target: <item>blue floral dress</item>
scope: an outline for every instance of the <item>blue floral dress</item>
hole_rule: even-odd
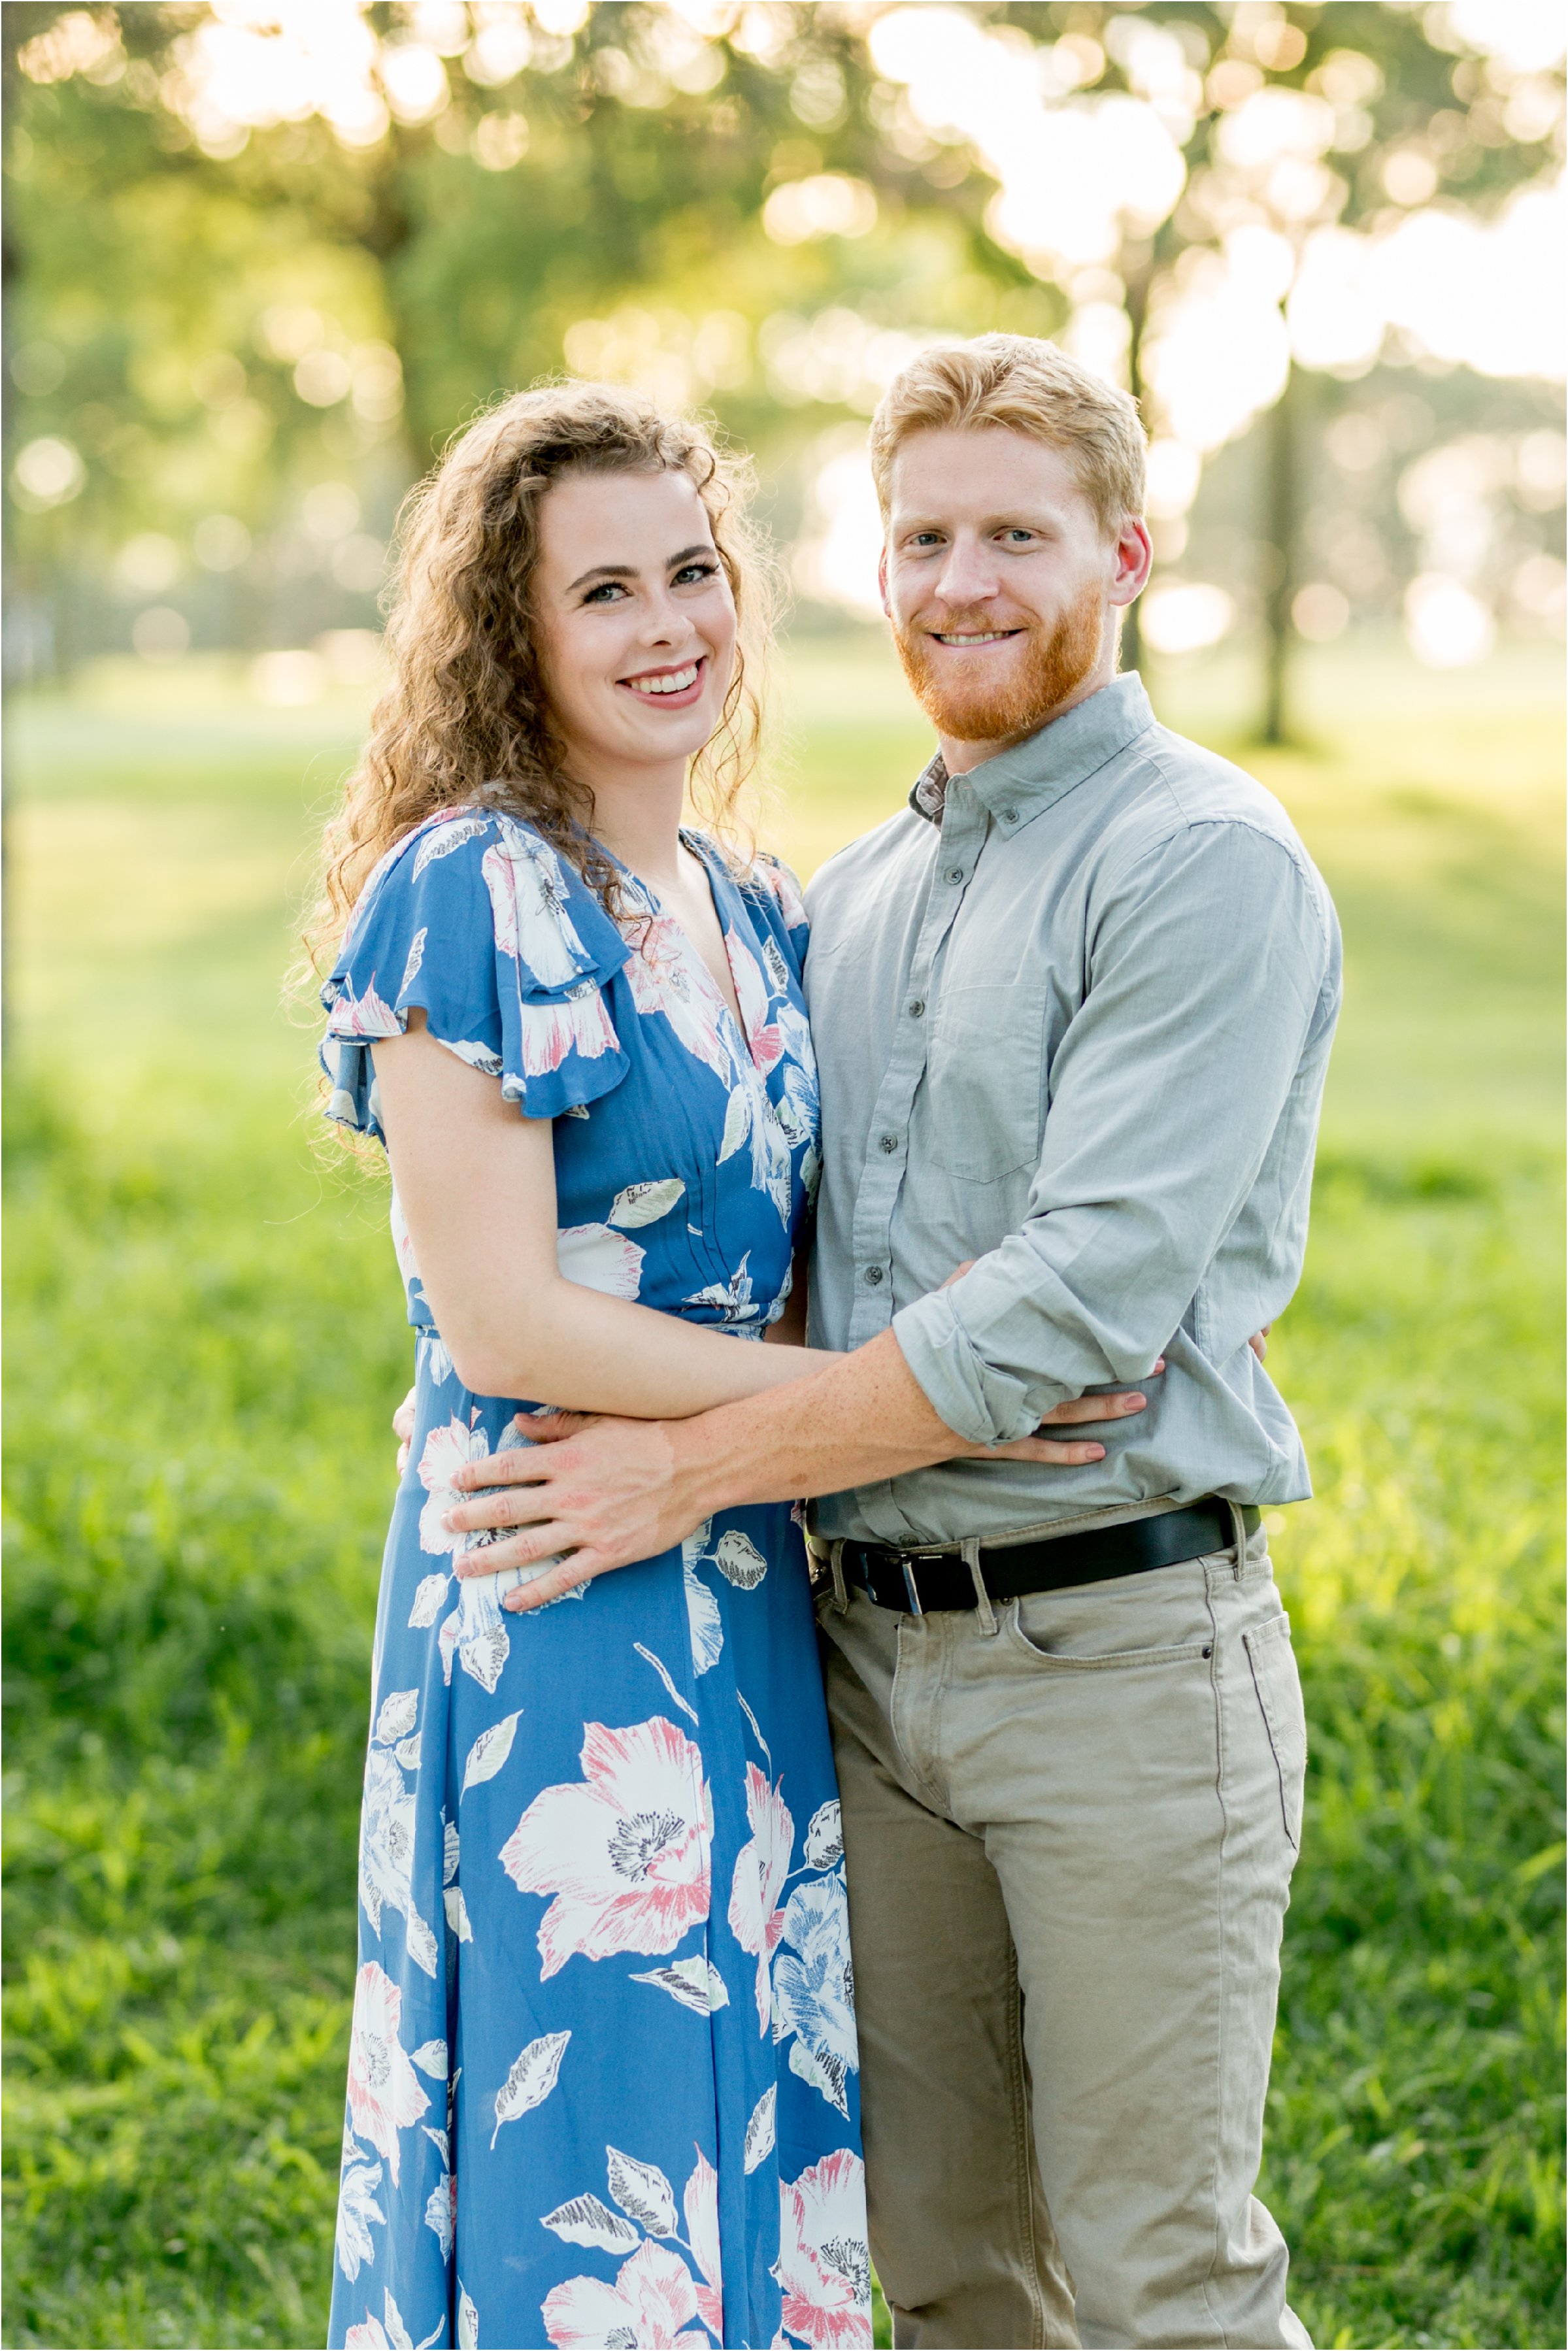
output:
[[[727,1511],[681,1546],[519,1617],[498,1605],[521,1573],[460,1580],[443,1518],[456,1465],[526,1441],[531,1405],[465,1390],[432,1319],[394,1197],[392,1227],[417,1338],[417,1427],[387,1541],[380,1591],[360,1863],[360,1935],[330,2332],[332,2346],[869,2346],[869,2282],[841,1837],[800,1533],[785,1505]],[[800,984],[805,919],[792,876],[767,862],[741,882],[701,837],[745,1033],[683,931],[630,876],[622,926],[534,830],[505,814],[472,810],[435,817],[394,847],[370,880],[326,991],[330,1116],[381,1136],[370,1040],[397,1035],[418,1005],[433,1037],[497,1081],[522,1115],[554,1120],[560,1269],[571,1280],[748,1338],[779,1316],[817,1162],[817,1084]]]

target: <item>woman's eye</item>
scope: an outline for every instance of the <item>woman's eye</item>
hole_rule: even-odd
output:
[[[583,598],[583,603],[587,605],[619,598],[626,592],[620,583],[612,581],[605,581],[590,590]]]
[[[684,567],[674,575],[673,585],[677,586],[697,583],[713,579],[716,573],[717,566],[709,562],[696,562]]]

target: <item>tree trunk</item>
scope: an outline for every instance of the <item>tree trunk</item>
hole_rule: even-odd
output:
[[[1265,602],[1266,643],[1265,699],[1261,739],[1276,746],[1290,740],[1289,670],[1294,638],[1291,608],[1296,585],[1301,383],[1301,371],[1292,365],[1281,397],[1270,413],[1268,426],[1266,505],[1267,539],[1272,559]]]

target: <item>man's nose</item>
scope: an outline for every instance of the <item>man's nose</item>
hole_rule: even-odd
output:
[[[936,587],[939,597],[949,605],[958,607],[984,602],[998,592],[996,566],[989,549],[977,539],[957,538],[951,543],[938,574]]]

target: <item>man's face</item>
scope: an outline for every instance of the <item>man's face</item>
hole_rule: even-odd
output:
[[[1008,428],[987,426],[915,432],[901,445],[894,461],[882,584],[899,653],[913,691],[944,738],[961,745],[993,745],[1019,739],[1039,728],[1102,669],[1110,674],[1112,607],[1131,601],[1146,576],[1147,541],[1142,524],[1130,517],[1119,538],[1107,537],[1062,452]]]

